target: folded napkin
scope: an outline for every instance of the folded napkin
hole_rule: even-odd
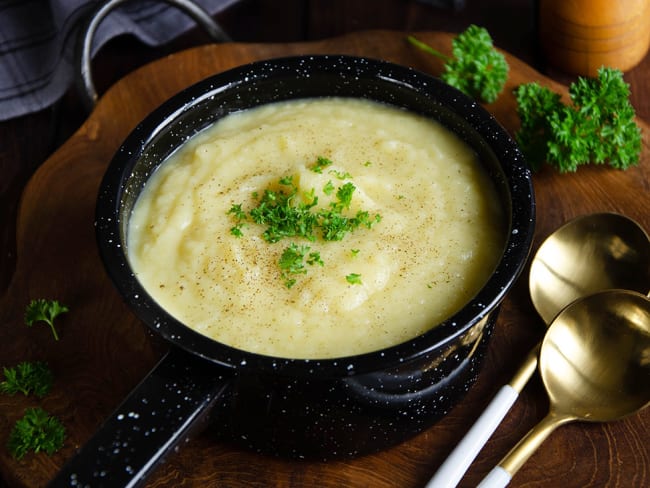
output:
[[[75,76],[74,55],[79,29],[90,14],[98,5],[98,1],[80,0],[3,0],[0,4],[0,121],[10,119],[41,110],[55,103],[67,91]],[[132,34],[148,45],[155,46],[168,42],[194,26],[195,21],[184,12],[166,2],[151,0],[136,0],[126,3],[112,12],[99,24],[93,43],[93,55],[110,39],[121,34]],[[193,0],[211,15],[215,15],[238,0]]]

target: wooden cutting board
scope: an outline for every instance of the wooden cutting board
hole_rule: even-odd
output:
[[[205,77],[246,62],[277,56],[319,53],[363,55],[400,63],[437,75],[442,71],[440,61],[406,44],[404,32],[370,31],[318,42],[287,44],[223,44],[194,48],[162,59],[133,72],[110,89],[81,128],[38,170],[25,190],[18,219],[18,265],[10,286],[0,303],[0,366],[13,365],[22,360],[46,360],[57,378],[52,391],[44,400],[0,394],[0,471],[10,486],[42,487],[152,366],[161,352],[123,303],[105,274],[95,246],[93,223],[94,205],[99,182],[111,157],[130,130],[158,104],[181,89]],[[298,462],[261,456],[218,443],[210,431],[191,441],[159,468],[149,482],[152,487],[205,486],[236,487],[422,487],[500,387],[512,375],[529,349],[542,337],[544,329],[527,296],[527,271],[504,303],[482,374],[464,401],[434,427],[396,448],[357,459],[326,463]],[[650,409],[625,420],[605,425],[573,424],[558,429],[515,477],[511,486],[615,487],[650,486]],[[648,126],[641,122],[644,133],[642,165],[624,172],[601,167],[582,167],[576,174],[560,175],[549,168],[534,176],[538,207],[535,249],[543,238],[571,217],[591,212],[614,211],[628,215],[650,230],[650,153],[648,149]],[[538,378],[534,379],[470,470],[460,486],[474,486],[546,411],[547,401]],[[11,458],[4,446],[11,428],[27,406],[40,405],[63,421],[68,435],[64,448],[53,456],[29,454],[19,462]],[[512,134],[519,125],[511,90],[521,83],[536,80],[566,95],[566,87],[558,85],[512,56],[507,56],[511,69],[507,88],[498,101],[487,107]],[[62,339],[55,343],[47,327],[25,327],[22,311],[31,298],[58,298],[72,309],[58,321]],[[417,37],[445,52],[450,52],[452,35],[426,31]]]

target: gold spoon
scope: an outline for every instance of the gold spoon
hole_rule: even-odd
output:
[[[550,434],[559,426],[572,421],[606,422],[620,419],[637,412],[650,404],[650,298],[628,290],[609,290],[578,299],[567,307],[554,319],[541,345],[539,370],[550,400],[549,414],[532,429],[502,460],[478,486],[482,488],[497,488],[506,486],[517,471]]]
[[[650,289],[650,238],[636,222],[622,215],[614,213],[595,213],[575,218],[552,233],[540,246],[531,263],[529,282],[530,295],[536,310],[547,325],[566,306],[577,298],[606,289],[627,289],[645,293]],[[536,369],[540,345],[539,343],[529,353],[518,371],[508,384],[504,385],[428,483],[426,488],[452,488],[456,486],[470,465],[507,413]]]

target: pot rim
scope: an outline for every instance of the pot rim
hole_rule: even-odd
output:
[[[371,58],[342,55],[307,55],[275,58],[254,62],[213,75],[188,87],[164,102],[140,122],[130,133],[112,159],[101,183],[97,201],[95,227],[100,256],[112,281],[133,312],[157,335],[174,345],[214,363],[231,368],[255,368],[288,375],[345,376],[394,367],[436,351],[455,340],[497,308],[522,272],[531,248],[535,221],[535,201],[531,173],[516,143],[490,113],[475,101],[435,77],[405,66]],[[123,240],[126,223],[120,217],[121,202],[128,191],[124,184],[135,164],[147,148],[175,121],[194,108],[229,90],[246,89],[247,83],[273,80],[289,69],[294,77],[312,78],[317,73],[336,73],[349,83],[363,79],[373,80],[396,87],[401,92],[429,95],[440,109],[462,121],[462,125],[455,128],[444,122],[453,132],[468,131],[474,133],[497,159],[510,196],[510,219],[504,251],[493,273],[480,290],[461,310],[423,334],[400,344],[384,349],[353,356],[322,359],[297,359],[266,356],[237,349],[218,342],[194,331],[169,315],[149,296],[130,269]]]

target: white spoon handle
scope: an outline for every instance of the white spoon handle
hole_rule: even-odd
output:
[[[426,488],[452,488],[456,486],[466,471],[503,419],[519,395],[519,392],[509,385],[504,385],[470,429],[441,466],[426,486]]]
[[[502,488],[506,487],[509,483],[511,479],[511,475],[504,469],[499,466],[495,466],[488,474],[477,486],[477,488]]]
[[[518,371],[509,383],[503,386],[461,441],[441,466],[425,488],[455,488],[460,480],[480,451],[501,422],[536,369],[540,344],[537,344],[529,353]]]

